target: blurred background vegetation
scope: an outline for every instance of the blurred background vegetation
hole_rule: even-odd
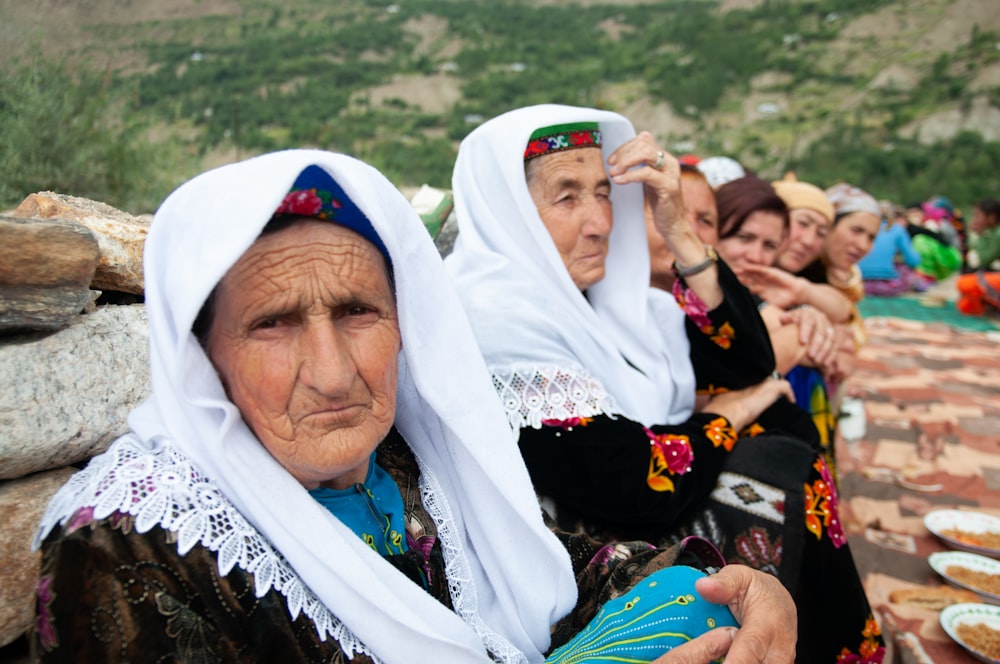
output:
[[[134,213],[150,212],[174,186],[207,167],[277,148],[312,146],[351,153],[376,165],[401,188],[426,183],[447,188],[458,141],[482,120],[521,105],[546,102],[599,106],[623,113],[676,152],[733,156],[765,177],[779,177],[788,169],[824,187],[844,179],[903,204],[942,193],[963,206],[1000,193],[1000,18],[994,0],[596,0],[582,3],[499,0],[176,0],[63,2],[0,0],[0,50],[5,60],[0,79],[0,210],[16,205],[28,193],[47,189],[100,200]]]

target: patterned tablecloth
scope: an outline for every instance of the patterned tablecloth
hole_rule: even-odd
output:
[[[866,318],[870,340],[859,357],[858,368],[846,385],[846,393],[860,399],[864,406],[864,432],[845,424],[843,432],[855,440],[838,435],[837,452],[842,515],[857,563],[873,607],[880,613],[885,633],[894,637],[894,662],[966,663],[976,661],[947,636],[939,625],[939,611],[920,605],[935,599],[926,591],[944,585],[944,581],[927,565],[928,554],[949,549],[924,527],[923,517],[932,510],[946,508],[978,511],[1000,517],[1000,332],[962,330],[940,323],[917,322],[895,318]]]

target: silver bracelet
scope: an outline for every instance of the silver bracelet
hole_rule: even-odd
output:
[[[688,277],[693,276],[702,272],[709,268],[713,263],[717,262],[718,258],[715,248],[709,245],[705,245],[706,253],[706,258],[695,265],[688,267],[682,267],[675,260],[674,268],[679,276],[684,277]]]

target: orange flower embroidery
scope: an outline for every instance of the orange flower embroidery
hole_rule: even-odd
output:
[[[885,647],[880,643],[881,630],[871,613],[866,621],[866,625],[862,633],[864,639],[860,645],[858,654],[853,653],[845,646],[837,658],[837,662],[844,664],[879,664],[883,662],[885,654]]]
[[[726,350],[730,349],[733,340],[735,336],[735,332],[728,321],[721,326],[720,326],[717,333],[711,336],[712,341],[722,348]]]
[[[728,451],[732,451],[737,439],[736,432],[730,423],[724,417],[719,417],[704,425],[704,430],[705,434],[712,442],[715,447],[723,447]]]

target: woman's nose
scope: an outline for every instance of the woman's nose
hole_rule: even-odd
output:
[[[304,327],[300,347],[300,381],[324,395],[333,396],[346,393],[354,381],[357,371],[349,342],[332,321],[328,320],[312,320]]]
[[[764,247],[760,244],[753,244],[748,249],[746,253],[746,257],[750,263],[757,265],[763,264],[764,260]]]
[[[610,208],[595,199],[586,207],[585,213],[587,216],[583,226],[585,235],[595,235],[605,237],[610,234],[612,226],[612,214]]]
[[[815,229],[811,227],[801,231],[801,243],[805,246],[810,248],[815,247],[819,239],[818,233]]]

